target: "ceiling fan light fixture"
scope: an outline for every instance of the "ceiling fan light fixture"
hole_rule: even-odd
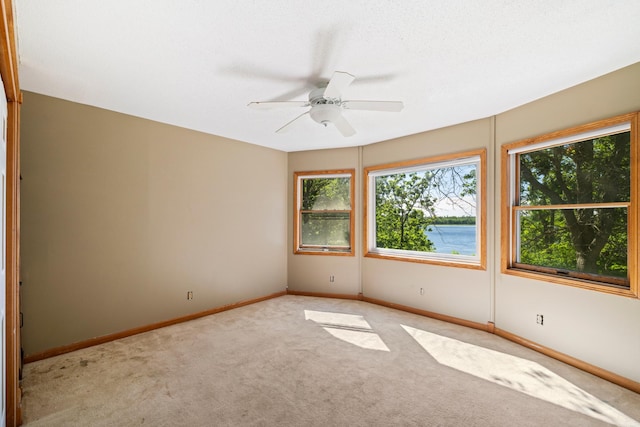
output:
[[[319,104],[313,106],[310,111],[310,115],[313,120],[327,127],[327,123],[332,123],[336,121],[340,115],[340,107],[336,104]]]

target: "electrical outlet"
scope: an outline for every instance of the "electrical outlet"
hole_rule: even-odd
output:
[[[334,281],[335,283],[335,276],[331,275],[330,274],[329,282],[333,283]]]
[[[420,295],[424,295],[424,288],[420,288]]]
[[[192,300],[193,298],[193,293],[192,291],[188,291],[187,294],[187,300]]]
[[[536,323],[540,325],[543,325],[544,323],[544,316],[541,314],[537,314],[536,317]]]

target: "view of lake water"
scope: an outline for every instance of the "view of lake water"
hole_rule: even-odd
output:
[[[450,254],[454,251],[461,255],[476,255],[476,231],[474,225],[434,225],[430,226],[431,230],[425,233],[430,241],[433,242],[436,248],[435,252]]]

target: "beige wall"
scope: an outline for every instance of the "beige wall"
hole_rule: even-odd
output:
[[[491,305],[491,287],[492,265],[488,265],[486,270],[480,270],[370,258],[364,258],[362,271],[364,296],[370,297],[481,323],[486,323],[492,320]],[[363,147],[363,167],[399,161],[430,157],[479,149],[487,149],[487,170],[493,170],[492,139],[493,119],[484,119]],[[487,200],[493,200],[493,173],[487,173]],[[487,241],[487,250],[493,249],[493,241]],[[492,216],[492,205],[488,205],[488,215]],[[420,288],[424,288],[424,294],[420,295]],[[491,231],[491,222],[487,223]]]
[[[288,173],[288,187],[287,208],[289,223],[287,239],[288,243],[288,288],[295,291],[355,295],[360,294],[360,280],[359,257],[361,253],[361,212],[360,181],[361,173],[359,166],[359,148],[344,148],[342,149],[308,151],[289,154]],[[293,173],[305,171],[332,170],[339,169],[356,169],[356,193],[355,197],[356,207],[356,245],[355,256],[337,256],[293,254],[293,212],[294,208],[293,183]],[[334,282],[330,282],[329,276],[334,276]]]
[[[21,218],[23,342],[26,355],[68,344],[278,292],[286,288],[286,234],[287,154],[281,152],[26,92],[22,112],[22,213]],[[187,291],[194,291],[194,300],[186,301]]]
[[[287,285],[291,290],[355,295],[360,292],[372,297],[481,323],[494,321],[497,327],[639,382],[640,343],[637,328],[640,323],[640,300],[500,274],[500,150],[501,144],[640,109],[640,63],[622,70],[493,117],[358,148],[283,153],[28,93],[25,97],[22,125],[22,229],[24,338],[26,354],[282,290]],[[476,149],[487,149],[487,270],[476,270],[367,258],[362,258],[362,169],[366,166]],[[356,257],[294,255],[292,241],[293,199],[293,171],[356,168]],[[537,312],[545,315],[545,326],[534,323]],[[186,290],[194,290],[195,300],[186,301]]]
[[[485,148],[488,153],[488,168],[493,168],[492,118],[357,148],[289,153],[289,218],[291,223],[293,216],[293,171],[356,168],[356,257],[300,255],[293,254],[291,228],[289,232],[289,289],[300,291],[323,293],[337,293],[355,295],[363,291],[365,296],[483,323],[491,320],[491,293],[490,281],[493,265],[486,270],[476,270],[367,258],[363,258],[362,238],[363,224],[362,191],[363,167],[399,161]],[[488,181],[489,201],[493,196],[493,186]],[[336,275],[335,283],[329,283],[329,275]],[[488,242],[488,249],[493,248],[493,242]],[[424,288],[424,294],[420,296],[420,288]],[[493,204],[487,206],[492,213]]]
[[[640,381],[640,341],[638,333],[640,322],[640,300],[500,274],[500,209],[502,201],[500,191],[500,148],[502,144],[629,112],[640,110],[640,63],[507,112],[494,117],[361,147],[360,157],[354,152],[346,155],[344,150],[293,153],[289,154],[289,179],[293,171],[307,166],[315,169],[344,167],[358,164],[358,191],[361,192],[362,167],[482,148],[487,148],[488,177],[487,186],[487,270],[483,271],[362,257],[362,251],[359,245],[356,259],[347,262],[325,259],[337,257],[302,256],[289,254],[289,286],[301,291],[329,292],[333,289],[328,282],[328,271],[339,267],[350,280],[360,277],[360,283],[342,289],[354,295],[359,288],[367,296],[481,323],[494,321],[497,327],[535,342],[636,381]],[[545,315],[545,326],[536,325],[537,313]],[[362,217],[362,197],[358,201],[358,219]],[[356,229],[362,234],[362,220]],[[289,184],[289,200],[293,197]],[[425,289],[424,295],[420,295],[420,287]]]
[[[496,295],[496,326],[541,344],[636,381],[640,381],[640,332],[640,300],[511,276],[499,274],[495,283]],[[502,144],[626,113],[640,110],[640,63],[496,116],[496,146],[498,150]],[[496,239],[499,235],[499,198],[495,206]],[[537,313],[543,314],[545,322],[542,327],[535,323]],[[499,251],[494,258],[495,268],[499,270]],[[499,195],[499,182],[496,182],[496,191]]]

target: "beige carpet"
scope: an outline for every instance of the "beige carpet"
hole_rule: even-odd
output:
[[[389,426],[561,426],[640,425],[640,395],[491,334],[358,301],[292,296],[285,296],[26,365],[23,382],[23,415],[26,426]]]

